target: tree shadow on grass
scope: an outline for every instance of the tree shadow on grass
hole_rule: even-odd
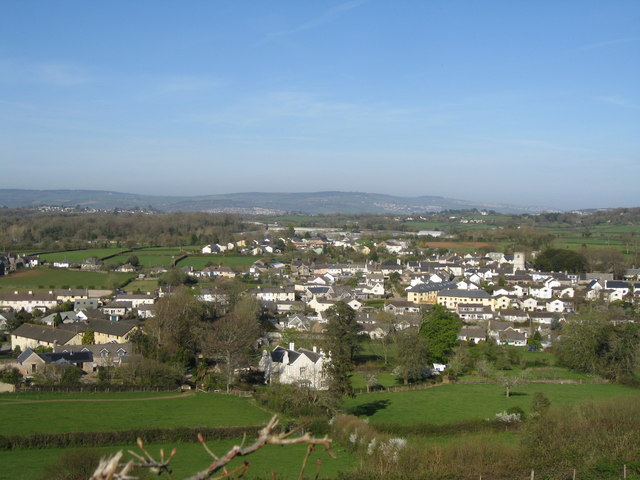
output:
[[[511,391],[509,396],[527,396],[528,394],[528,393],[513,391]]]
[[[383,362],[383,357],[379,355],[373,354],[357,354],[355,357],[355,363],[359,365],[369,363]]]
[[[350,413],[357,416],[371,416],[377,412],[377,411],[385,408],[391,403],[390,400],[379,400],[375,401],[362,404],[350,409]]]

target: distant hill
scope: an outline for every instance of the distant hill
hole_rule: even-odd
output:
[[[277,214],[297,212],[306,214],[353,213],[390,213],[407,214],[436,212],[444,210],[477,209],[492,210],[503,213],[535,213],[543,210],[539,208],[499,204],[473,202],[436,196],[402,197],[388,195],[356,192],[272,193],[241,193],[198,196],[165,196],[143,195],[106,191],[86,190],[42,190],[0,189],[0,206],[15,208],[19,207],[56,206],[73,207],[77,206],[102,210],[142,208],[151,208],[167,212],[191,211],[241,213],[252,214]]]

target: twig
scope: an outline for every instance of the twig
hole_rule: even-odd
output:
[[[309,458],[316,445],[322,445],[330,456],[336,458],[332,448],[332,440],[326,436],[322,438],[314,438],[308,433],[290,439],[291,435],[305,426],[299,427],[287,433],[274,433],[279,423],[277,416],[273,416],[266,426],[261,429],[258,437],[253,444],[243,447],[247,437],[244,437],[241,445],[232,447],[226,454],[218,458],[207,446],[202,435],[198,434],[198,440],[214,460],[207,468],[184,480],[221,480],[237,474],[242,477],[249,467],[248,461],[231,471],[226,470],[226,465],[236,457],[249,455],[268,445],[284,445],[308,444],[307,452],[303,462],[299,478],[302,479]],[[138,445],[144,454],[144,456],[129,451],[140,463],[130,461],[124,465],[119,463],[123,452],[119,452],[110,458],[102,460],[90,480],[134,480],[127,474],[135,467],[147,468],[158,474],[167,473],[171,476],[171,471],[168,466],[176,451],[175,447],[166,461],[162,449],[160,453],[160,461],[155,460],[145,448],[142,440],[138,438]],[[213,477],[218,471],[222,471],[221,476]]]
[[[304,475],[304,471],[306,467],[309,458],[313,450],[315,450],[315,446],[313,444],[309,444],[307,448],[307,452],[303,460],[302,467],[299,475],[298,480],[302,480]]]
[[[332,440],[325,436],[324,438],[314,438],[308,433],[296,438],[287,438],[290,434],[277,434],[273,433],[279,422],[277,416],[274,416],[260,432],[258,438],[253,444],[243,448],[235,446],[222,457],[210,465],[208,469],[201,471],[185,480],[204,480],[208,479],[216,472],[222,468],[237,456],[244,456],[255,452],[268,444],[273,445],[290,445],[303,443],[313,445],[323,445],[328,454],[335,458],[335,455],[331,449]]]

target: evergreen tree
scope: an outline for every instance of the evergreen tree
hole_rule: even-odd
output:
[[[429,353],[426,339],[414,331],[402,331],[397,338],[397,361],[398,365],[397,369],[398,373],[402,378],[405,385],[411,380],[421,380],[428,368],[429,364]]]
[[[356,321],[355,311],[348,305],[342,301],[327,310],[328,319],[326,333],[326,347],[330,354],[330,361],[326,367],[330,380],[330,390],[339,396],[346,395],[354,395],[350,377],[354,367],[354,358],[358,348],[359,337],[358,333],[359,327]]]
[[[84,332],[82,339],[82,344],[85,345],[93,345],[95,342],[95,335],[93,330],[89,328]]]
[[[426,339],[432,359],[436,362],[441,363],[446,363],[447,359],[457,344],[457,338],[462,326],[462,321],[458,315],[447,310],[439,305],[435,305],[433,309],[427,312],[423,316],[423,321],[420,330],[420,334]]]

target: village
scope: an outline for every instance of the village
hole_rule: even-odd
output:
[[[389,334],[420,329],[424,314],[437,304],[463,320],[456,339],[467,344],[492,342],[498,345],[544,350],[551,347],[563,324],[575,315],[576,303],[601,302],[608,304],[625,301],[637,304],[640,288],[638,270],[628,270],[623,279],[614,279],[612,273],[537,272],[521,251],[508,256],[499,252],[457,254],[449,252],[421,257],[413,243],[402,237],[375,242],[374,249],[385,253],[388,260],[332,263],[293,261],[286,263],[277,260],[282,249],[320,253],[327,251],[351,250],[368,256],[372,248],[338,232],[330,231],[305,238],[294,236],[248,240],[202,246],[199,254],[212,260],[205,268],[173,267],[189,280],[188,288],[198,300],[224,309],[229,302],[228,294],[220,287],[221,281],[246,281],[242,294],[254,298],[272,327],[255,340],[263,354],[249,366],[265,373],[265,379],[323,389],[329,388],[323,373],[329,354],[322,350],[322,334],[326,330],[327,312],[341,301],[354,311],[360,334],[374,342],[382,342]],[[145,321],[154,317],[157,301],[173,294],[178,287],[168,285],[149,292],[128,292],[125,287],[114,289],[63,289],[0,292],[0,327],[8,336],[15,360],[4,366],[16,368],[29,381],[47,365],[73,364],[83,371],[83,382],[95,381],[100,368],[118,366],[139,355],[130,341],[137,330],[145,330]],[[0,260],[4,273],[38,267],[41,262],[37,256],[4,255]],[[243,272],[217,263],[216,259],[230,252],[254,256],[265,255]],[[140,278],[165,275],[171,269],[161,266],[147,268],[125,263],[114,268],[118,272],[136,273]],[[54,269],[99,270],[105,265],[96,257],[80,263],[59,260],[47,266]],[[295,349],[295,342],[286,342],[287,332],[313,336],[318,346]],[[438,363],[430,365],[434,374],[442,373],[448,366]],[[25,312],[32,320],[15,322]]]

